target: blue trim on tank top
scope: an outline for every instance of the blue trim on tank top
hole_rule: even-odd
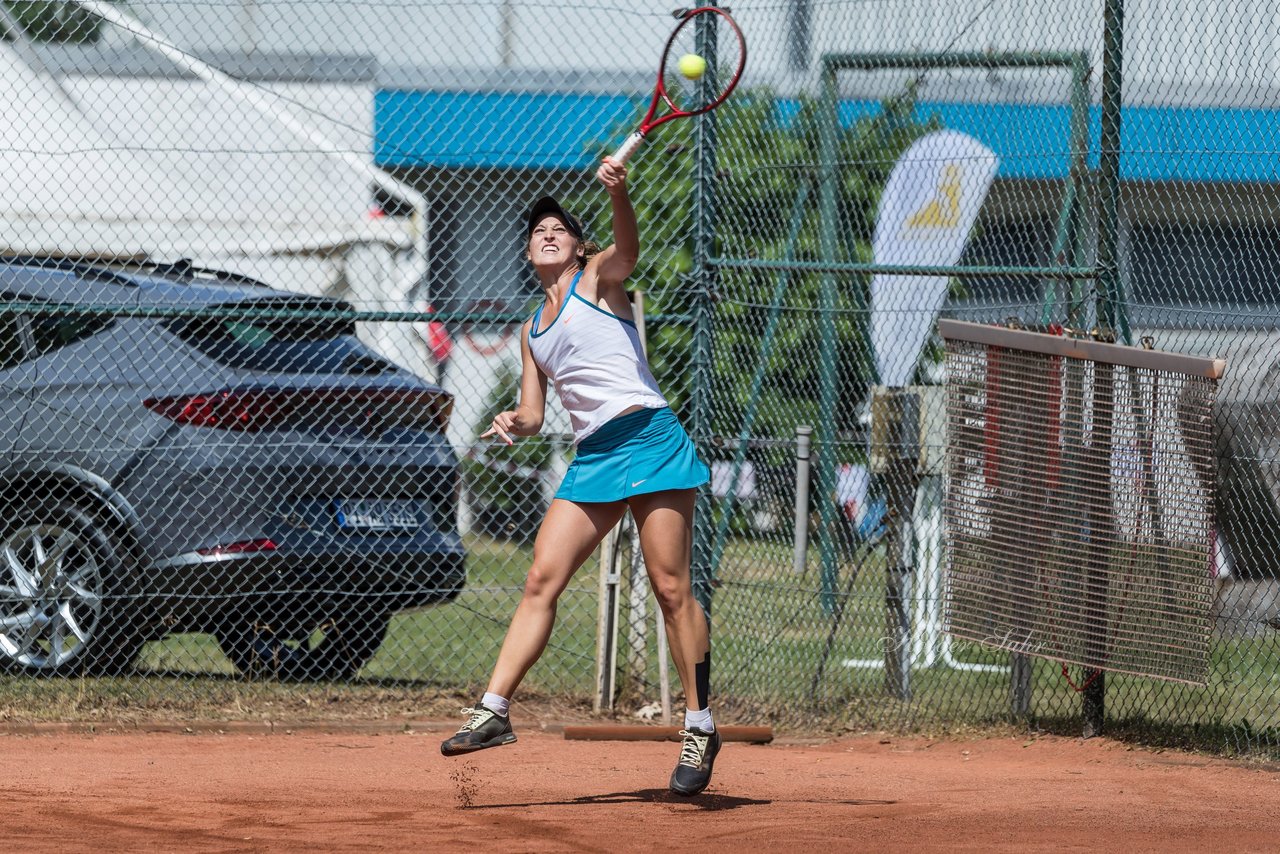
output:
[[[540,332],[536,331],[540,321],[542,310],[545,306],[545,302],[536,310],[530,329],[530,339],[540,337],[548,332],[555,327],[556,323],[560,318],[572,297],[576,295],[576,286],[584,271],[580,270],[574,277],[572,281],[568,297],[563,301],[555,317],[545,330]]]
[[[580,296],[576,291],[570,295],[576,298],[591,308],[609,317],[617,320],[634,328],[638,328],[633,320],[629,320],[604,309]]]
[[[542,310],[545,305],[540,305],[533,316],[529,334],[531,339],[543,336],[554,327],[564,312],[570,300],[576,298],[591,308],[605,315],[629,326],[635,329],[639,329],[634,320],[626,319],[587,300],[576,292],[576,286],[584,271],[578,271],[571,283],[570,293],[547,328],[540,332],[536,331],[539,324]]]

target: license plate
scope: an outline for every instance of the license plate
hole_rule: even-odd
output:
[[[339,527],[350,530],[373,531],[398,531],[415,530],[422,526],[421,502],[413,500],[344,499],[336,501],[336,520]]]

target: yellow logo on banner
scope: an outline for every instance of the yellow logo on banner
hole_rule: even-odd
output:
[[[937,192],[931,200],[907,219],[905,224],[907,228],[936,229],[945,229],[954,228],[960,220],[961,170],[959,165],[949,164],[943,168]]]

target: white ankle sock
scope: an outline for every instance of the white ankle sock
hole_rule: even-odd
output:
[[[696,728],[704,732],[713,732],[715,729],[711,711],[708,707],[707,709],[699,710],[686,709],[684,725],[686,729],[691,728]]]
[[[481,704],[501,717],[507,717],[509,713],[509,699],[492,693],[487,692],[482,697]]]

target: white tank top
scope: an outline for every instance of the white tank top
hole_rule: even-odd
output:
[[[661,408],[669,404],[660,392],[644,356],[635,324],[596,306],[576,293],[576,286],[581,276],[580,271],[572,281],[569,294],[549,326],[540,333],[542,306],[533,316],[529,336],[529,346],[535,362],[552,382],[563,406],[570,416],[576,445],[612,419],[630,407]]]

